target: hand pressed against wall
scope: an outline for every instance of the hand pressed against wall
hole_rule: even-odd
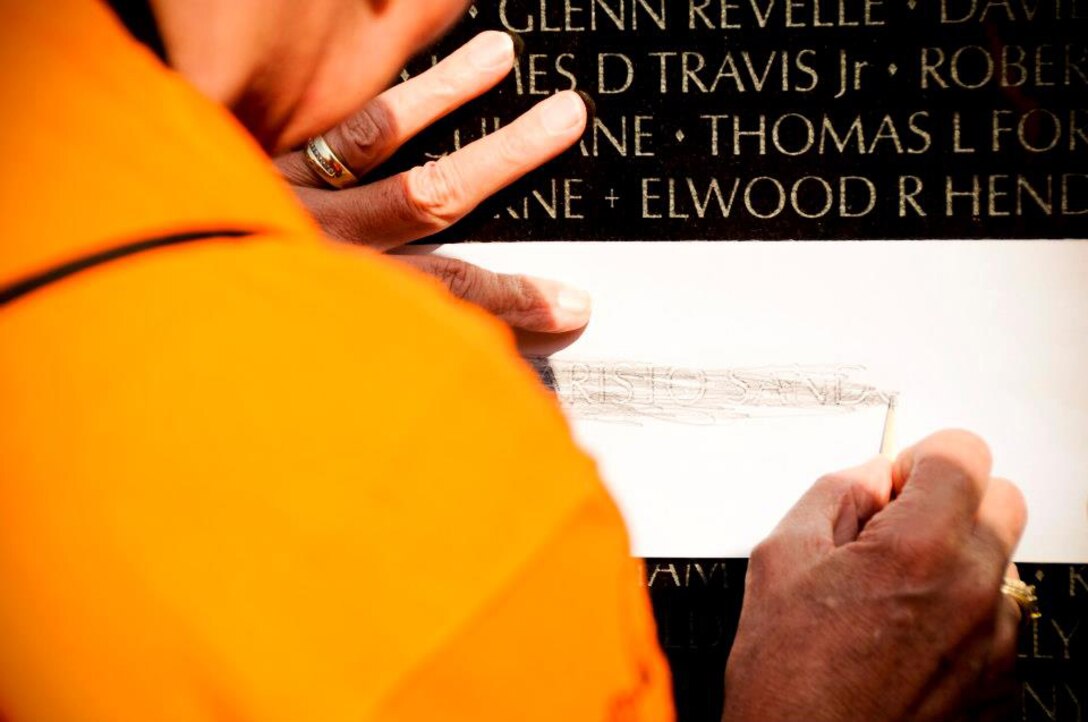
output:
[[[511,71],[515,57],[514,39],[503,32],[485,31],[425,73],[390,88],[343,123],[323,134],[331,149],[364,184],[336,191],[307,164],[301,151],[290,153],[276,160],[280,170],[331,237],[387,251],[442,230],[463,217],[487,197],[564,151],[579,139],[586,126],[587,111],[581,96],[569,90],[543,100],[513,123],[440,159],[373,183],[365,183],[365,176],[390,157],[403,143],[441,117],[494,86]],[[455,259],[426,255],[404,255],[397,258],[443,280],[454,294],[484,307],[513,326],[533,331],[560,332],[581,328],[588,320],[590,308],[588,294],[550,280],[493,273]]]
[[[1027,517],[1022,495],[1009,481],[990,477],[991,458],[985,443],[967,432],[946,430],[901,453],[894,465],[882,459],[823,478],[802,498],[752,555],[738,634],[726,671],[725,722],[853,720],[879,721],[997,719],[1015,688],[1011,679],[1020,609],[998,592]]]

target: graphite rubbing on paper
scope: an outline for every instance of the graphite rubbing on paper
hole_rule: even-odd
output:
[[[573,418],[637,424],[649,420],[691,424],[712,424],[741,419],[850,412],[862,408],[887,405],[896,393],[854,380],[864,367],[839,364],[764,366],[709,370],[634,362],[594,362],[532,357],[527,359],[545,384],[556,394],[561,405]]]

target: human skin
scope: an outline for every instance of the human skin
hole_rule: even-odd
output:
[[[1008,564],[1027,518],[1021,493],[1007,480],[991,477],[990,451],[978,436],[958,430],[935,434],[902,453],[893,465],[880,457],[862,466],[823,477],[792,509],[775,530],[752,554],[737,637],[727,666],[724,722],[763,720],[767,722],[863,720],[871,722],[997,719],[1009,711],[1019,608],[997,592],[1004,574],[1016,574]]]
[[[371,184],[365,178],[409,138],[458,106],[488,90],[511,71],[515,57],[515,43],[507,33],[492,31],[481,33],[430,70],[394,86],[364,106],[343,123],[322,134],[332,149],[364,181],[360,186],[336,191],[312,170],[299,150],[279,157],[277,165],[330,237],[387,251],[440,231],[461,219],[488,196],[567,149],[581,136],[586,124],[586,108],[581,97],[572,91],[561,92],[539,103],[517,120],[447,156]],[[535,332],[566,332],[583,327],[589,319],[590,299],[584,292],[547,279],[518,275],[497,274],[456,259],[427,255],[396,255],[399,260],[442,280],[453,294],[481,306],[511,326]]]
[[[311,135],[330,129],[379,93],[391,81],[406,59],[449,27],[469,3],[463,0],[182,0],[150,0],[172,66],[204,94],[232,110],[266,149],[273,153],[286,151]]]
[[[287,0],[151,0],[171,64],[206,95],[231,109],[268,151],[280,154],[280,168],[330,237],[387,251],[441,230],[467,214],[487,196],[567,149],[583,134],[587,111],[580,96],[568,91],[542,101],[513,124],[445,158],[381,182],[367,183],[364,177],[408,138],[446,113],[495,85],[511,71],[515,58],[514,43],[506,33],[484,32],[428,73],[385,90],[409,57],[448,27],[468,4],[463,0],[321,0],[307,3]],[[514,327],[536,332],[566,332],[582,328],[589,320],[592,302],[584,291],[550,280],[521,275],[497,274],[458,260],[429,255],[401,255],[398,259],[441,280],[453,294],[481,306]],[[364,182],[359,187],[336,192],[315,176],[292,149],[316,133],[324,133],[331,147]]]
[[[742,617],[726,675],[725,722],[935,720],[990,710],[1010,679],[1018,610],[997,592],[1027,515],[1021,495],[1011,483],[990,477],[990,453],[982,441],[967,432],[938,433],[903,453],[893,466],[880,460],[821,479],[752,555]],[[323,191],[290,149],[311,134],[327,131],[334,148],[363,172],[382,160],[411,133],[500,80],[513,62],[512,42],[487,65],[472,62],[472,47],[457,52],[445,67],[379,94],[410,55],[454,20],[464,0],[152,0],[173,65],[206,95],[232,109],[269,151],[281,151],[280,168],[332,235],[386,250],[450,224],[494,190],[569,147],[584,130],[587,111],[575,94],[563,93],[543,101],[518,122],[438,162],[381,182],[346,191]],[[552,282],[496,275],[434,259],[420,265],[447,281],[453,290],[495,312],[514,325],[556,331],[581,327],[589,316],[588,298]],[[366,124],[392,119],[383,135]]]

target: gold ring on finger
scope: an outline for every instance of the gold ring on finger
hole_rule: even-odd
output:
[[[1038,600],[1035,587],[1015,578],[1005,577],[1000,588],[1000,592],[1011,599],[1016,603],[1027,618],[1034,620],[1042,617],[1038,605]]]
[[[305,145],[304,156],[307,163],[318,176],[337,189],[341,189],[357,183],[358,179],[327,143],[323,136],[319,134],[310,138]]]

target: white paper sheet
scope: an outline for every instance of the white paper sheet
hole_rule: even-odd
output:
[[[594,297],[593,321],[579,338],[553,356],[559,383],[567,397],[576,438],[594,455],[627,520],[635,555],[647,556],[725,557],[746,555],[820,474],[861,462],[877,452],[885,412],[884,393],[898,393],[898,436],[904,445],[940,428],[958,426],[977,431],[992,445],[996,474],[1016,480],[1028,499],[1030,521],[1016,558],[1023,561],[1088,562],[1088,475],[1083,467],[1088,431],[1088,242],[864,242],[848,243],[534,243],[449,245],[438,250],[494,269],[558,278],[587,289]],[[731,374],[739,370],[742,385],[752,372],[816,387],[809,397],[795,389],[779,398],[746,399]],[[810,404],[826,396],[836,375],[847,380],[846,403]],[[622,402],[619,416],[593,402],[609,396]],[[707,397],[707,377],[727,384]],[[663,412],[650,394],[672,402]],[[874,394],[861,404],[858,389]]]

